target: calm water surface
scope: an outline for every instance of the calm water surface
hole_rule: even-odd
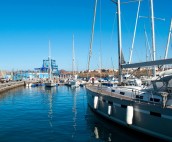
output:
[[[135,142],[139,141],[144,142],[153,141],[157,141],[155,138],[149,137],[139,133],[130,130],[117,125],[97,115],[91,111],[87,104],[86,92],[84,88],[71,89],[65,86],[58,86],[60,87],[52,88],[39,87],[31,88],[23,88],[23,87],[11,90],[7,92],[0,94],[0,142],[56,142],[66,142],[70,141],[83,142],[106,142],[110,141],[115,142]]]

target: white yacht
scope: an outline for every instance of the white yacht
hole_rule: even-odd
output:
[[[151,86],[144,89],[142,87],[134,86],[120,86],[109,88],[110,87],[91,86],[87,86],[87,97],[89,106],[96,112],[109,119],[125,126],[151,135],[168,140],[172,140],[172,135],[171,131],[172,125],[172,83],[171,85],[172,77],[172,70],[164,72],[164,75],[158,77],[156,80],[152,80]],[[166,73],[169,75],[165,75]]]
[[[161,139],[172,141],[172,134],[171,130],[172,126],[172,70],[168,70],[160,73],[159,76],[152,78],[151,83],[148,87],[138,86],[122,86],[122,84],[119,85],[121,86],[111,87],[88,85],[86,87],[88,104],[92,109],[95,112],[112,121],[120,124],[124,126],[135,130],[141,132],[157,137]],[[117,0],[116,5],[117,3],[118,15],[118,33],[119,67],[119,83],[122,79],[122,68],[133,68],[145,66],[151,66],[168,64],[172,64],[172,59],[155,60],[153,61],[131,64],[121,64],[121,31],[120,4],[120,0]],[[154,1],[150,0],[152,8],[153,2]]]
[[[70,87],[71,86],[72,88],[76,88],[80,86],[80,83],[78,79],[77,80],[77,75],[74,75],[73,78],[69,79],[68,83]]]

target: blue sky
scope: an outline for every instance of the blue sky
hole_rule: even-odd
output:
[[[91,35],[91,30],[93,18],[94,4],[94,0],[74,0],[72,1],[56,0],[6,0],[0,2],[0,69],[9,70],[25,69],[23,70],[32,69],[42,66],[42,60],[48,58],[48,41],[51,41],[52,58],[55,59],[59,67],[59,69],[72,70],[72,34],[75,34],[75,51],[77,70],[87,70],[88,53]],[[102,64],[102,68],[112,68],[111,58],[112,59],[116,69],[118,67],[117,42],[116,8],[115,4],[108,0],[98,0],[97,14],[96,18],[95,33],[93,47],[93,52],[91,60],[91,69],[97,69],[100,63],[99,58],[101,50]],[[172,2],[171,0],[154,0],[154,7],[155,17],[165,18],[166,21],[155,20],[156,40],[156,59],[163,58],[167,41],[170,23],[170,18],[172,18],[172,12],[171,8]],[[129,61],[129,50],[131,46],[136,14],[138,3],[129,3],[121,6],[122,16],[122,26],[123,50],[126,61]],[[138,22],[138,26],[133,54],[133,62],[145,61],[146,55],[144,32],[143,28],[145,23],[151,45],[151,38],[150,19],[142,19],[140,18]],[[149,0],[144,0],[141,4],[140,15],[145,16],[150,16]],[[170,43],[169,56],[172,52],[172,48]]]

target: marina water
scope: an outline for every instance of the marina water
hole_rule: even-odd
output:
[[[36,87],[28,88],[22,87],[11,90],[0,94],[0,142],[17,142],[21,141],[28,142],[66,142],[70,141],[77,142],[92,142],[97,141],[101,142],[108,141],[118,141],[122,142],[135,141],[141,141],[145,142],[152,141],[157,141],[155,138],[147,136],[124,127],[122,127],[107,120],[96,114],[91,110],[87,104],[87,99],[86,92],[84,88],[79,88],[73,89],[69,87],[64,86],[60,86],[52,88],[47,88],[43,86],[41,87]]]

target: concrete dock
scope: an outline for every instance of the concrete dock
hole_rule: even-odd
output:
[[[15,81],[15,82],[1,83],[0,84],[0,93],[8,90],[11,89],[21,86],[24,86],[24,81]]]

